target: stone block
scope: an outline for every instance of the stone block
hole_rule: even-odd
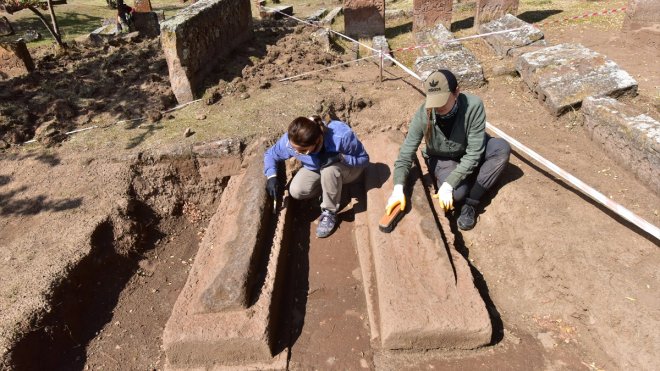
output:
[[[323,28],[319,28],[319,29],[311,33],[311,38],[320,46],[323,51],[328,52],[330,51],[332,47],[330,33],[327,29]]]
[[[485,80],[482,67],[475,55],[468,49],[459,42],[456,42],[452,34],[442,25],[437,25],[434,29],[426,31],[419,32],[415,34],[416,41],[418,45],[428,45],[426,48],[417,49],[422,56],[417,58],[414,64],[414,68],[417,74],[423,79],[433,71],[439,69],[449,69],[456,75],[459,85],[463,88],[473,88],[481,86],[485,84]]]
[[[582,109],[585,119],[585,127],[592,140],[600,144],[610,157],[623,166],[629,169],[653,191],[660,194],[660,122],[645,114],[639,109],[607,97],[588,97],[583,102]]]
[[[142,12],[140,13],[134,13],[132,17],[135,30],[139,32],[141,36],[145,36],[149,38],[156,37],[160,34],[160,28],[158,16],[156,12]]]
[[[630,0],[626,8],[626,13],[623,24],[623,30],[635,30],[644,29],[653,30],[656,32],[660,32],[660,1],[656,0]]]
[[[624,94],[635,95],[637,91],[637,82],[625,71],[619,68],[617,64],[604,56],[579,44],[566,43],[553,46],[523,54],[516,61],[516,69],[532,92],[536,94],[552,114],[558,116],[574,107],[579,107],[584,98],[591,96],[599,96],[604,95],[616,97]]]
[[[413,32],[417,32],[434,29],[439,24],[443,25],[446,29],[450,29],[452,17],[452,12],[453,0],[413,0]]]
[[[244,235],[256,233],[250,225],[263,218],[261,214],[247,215],[237,210],[254,208],[271,215],[271,209],[264,210],[258,206],[252,207],[246,205],[256,200],[246,197],[244,185],[248,183],[259,183],[263,188],[264,182],[253,182],[264,177],[260,172],[255,179],[250,168],[262,168],[261,160],[256,157],[245,173],[231,178],[223,194],[217,210],[210,222],[186,282],[176,302],[163,334],[163,344],[169,369],[189,368],[214,369],[281,369],[286,368],[286,351],[281,352],[285,347],[280,342],[279,328],[281,321],[281,302],[283,294],[288,241],[285,232],[291,229],[291,219],[286,207],[280,211],[274,231],[270,236],[267,260],[262,269],[253,273],[260,275],[262,283],[253,298],[254,302],[247,308],[237,307],[232,310],[210,311],[203,302],[206,290],[216,279],[218,272],[222,272],[230,265],[235,265],[236,251],[227,245]],[[237,286],[243,286],[242,282],[234,282]]]
[[[490,343],[492,329],[488,311],[475,285],[467,261],[450,245],[445,243],[432,212],[429,199],[420,178],[419,168],[415,167],[410,174],[408,198],[409,209],[393,231],[388,234],[379,231],[378,224],[393,186],[389,166],[394,162],[403,139],[400,133],[391,132],[363,141],[372,162],[366,170],[365,185],[368,206],[364,212],[356,213],[355,236],[360,259],[372,330],[372,339],[380,338],[381,345],[385,350],[473,349]]]
[[[253,161],[246,171],[244,179],[240,185],[241,193],[231,212],[232,216],[226,215],[225,226],[222,238],[216,239],[215,243],[229,258],[205,289],[200,299],[205,312],[217,312],[225,310],[245,309],[250,305],[258,282],[257,266],[268,244],[266,237],[268,226],[273,216],[267,203],[268,199],[266,189],[265,178],[262,174],[262,161]]]
[[[173,17],[161,23],[161,44],[167,61],[171,86],[179,104],[192,101],[198,93],[199,85],[218,59],[228,54],[236,47],[252,37],[252,20],[250,2],[238,0],[208,0],[195,3],[181,10]]]
[[[365,38],[370,38],[374,36],[385,34],[385,4],[384,0],[344,0],[344,14],[345,30],[346,34],[352,37]]]
[[[20,40],[13,42],[0,42],[0,80],[4,80],[20,76],[26,75],[34,70],[34,63],[30,54],[24,41]]]
[[[479,29],[481,24],[486,23],[499,18],[506,14],[511,14],[515,15],[517,12],[519,4],[519,0],[477,0],[476,5],[476,12],[474,25]]]
[[[315,11],[306,18],[307,21],[312,22],[317,22],[322,20],[324,16],[328,13],[327,9],[323,8],[322,8]]]
[[[480,25],[479,30],[480,34],[522,28],[520,30],[484,37],[484,39],[493,49],[498,56],[511,56],[513,53],[513,49],[515,49],[530,45],[545,44],[543,32],[537,28],[530,24],[521,20],[512,14],[507,14],[496,20]]]
[[[381,51],[385,55],[390,55],[390,51],[389,46],[387,40],[384,36],[380,35],[374,37],[372,41],[372,48]],[[394,63],[390,60],[386,58],[383,58],[383,66],[392,66]],[[380,64],[378,57],[373,60]],[[378,55],[378,52],[373,52],[373,55]]]
[[[277,5],[279,6],[270,7],[260,14],[261,18],[268,19],[280,19],[284,17],[283,13],[284,14],[289,15],[293,15],[293,6],[287,5]]]
[[[152,6],[150,0],[134,0],[134,4],[133,8],[136,13],[139,12],[152,12]]]
[[[341,7],[337,7],[332,10],[322,19],[321,24],[328,25],[332,24],[337,16],[343,12],[343,8]]]
[[[0,36],[8,36],[14,34],[14,31],[11,25],[11,24],[7,18],[3,16],[0,16]]]

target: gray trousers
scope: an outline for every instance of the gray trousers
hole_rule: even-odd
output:
[[[292,180],[289,189],[289,193],[293,198],[302,200],[312,198],[322,194],[322,199],[321,208],[337,213],[341,199],[342,185],[356,181],[364,170],[364,167],[350,167],[342,163],[336,163],[323,169],[318,173],[305,168],[301,168]]]
[[[484,190],[488,190],[497,180],[508,162],[511,149],[508,143],[503,139],[486,136],[486,147],[476,171],[476,181]],[[459,162],[453,159],[438,157],[430,157],[428,160],[429,171],[433,171],[439,188],[453,170],[458,166]],[[470,184],[470,180],[475,178],[473,176],[469,176],[456,187],[453,192],[454,201],[462,201],[467,195],[469,198]]]

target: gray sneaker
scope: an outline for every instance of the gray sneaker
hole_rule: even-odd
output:
[[[322,238],[328,237],[333,232],[336,225],[336,215],[334,212],[327,210],[323,210],[319,219],[319,223],[317,227],[316,233],[317,237]]]
[[[475,226],[476,222],[476,212],[473,206],[466,203],[462,206],[460,215],[457,220],[457,224],[459,229],[464,230],[471,230]]]

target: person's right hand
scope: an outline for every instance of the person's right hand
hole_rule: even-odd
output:
[[[406,199],[403,190],[403,185],[399,184],[395,185],[392,193],[387,202],[386,211],[387,215],[390,215],[397,205],[399,206],[401,211],[404,211],[406,207]]]
[[[266,188],[267,192],[272,198],[276,199],[279,194],[279,186],[277,178],[277,176],[272,176],[267,179],[267,183]]]

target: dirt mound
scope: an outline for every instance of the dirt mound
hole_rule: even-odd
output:
[[[40,125],[56,120],[58,129],[63,132],[87,125],[105,125],[121,119],[140,117],[144,111],[151,109],[163,110],[174,105],[175,101],[169,85],[167,65],[157,40],[136,40],[114,39],[101,46],[75,44],[63,52],[56,52],[50,47],[41,48],[33,52],[37,69],[32,74],[0,83],[0,140],[13,144],[18,144],[33,138]]]

